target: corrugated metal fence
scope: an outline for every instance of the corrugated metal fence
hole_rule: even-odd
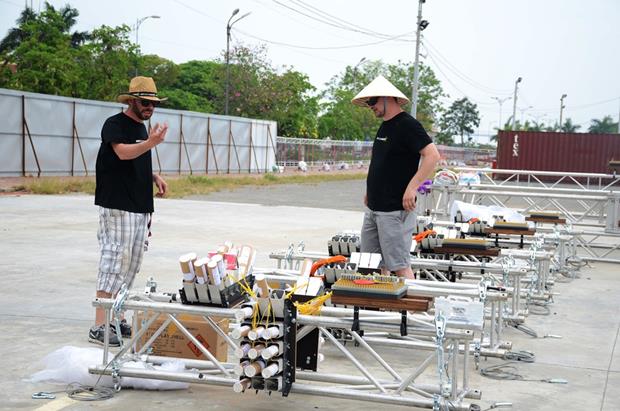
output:
[[[100,143],[100,131],[105,119],[121,111],[125,106],[120,104],[70,98],[0,89],[0,111],[4,115],[0,125],[0,176],[94,175],[96,158]],[[247,173],[271,171],[275,165],[277,126],[276,122],[215,115],[158,108],[149,123],[166,122],[170,125],[165,141],[153,150],[153,170],[166,174]]]

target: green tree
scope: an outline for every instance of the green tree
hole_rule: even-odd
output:
[[[474,128],[479,126],[480,120],[477,105],[473,103],[467,97],[454,101],[442,117],[439,123],[441,131],[442,139],[450,138],[454,135],[460,135],[461,147],[465,147],[464,137],[465,135],[469,136],[474,132]],[[469,137],[467,141],[471,142],[471,137]]]
[[[589,133],[602,134],[607,134],[616,133],[620,132],[618,128],[618,123],[614,122],[611,116],[607,115],[601,119],[592,119],[588,131]]]
[[[14,73],[6,67],[0,72],[0,87],[5,87],[42,93],[103,100],[110,100],[127,87],[129,61],[135,54],[134,47],[128,39],[129,28],[125,26],[114,28],[103,26],[90,32],[71,32],[79,14],[77,10],[67,5],[58,10],[46,2],[44,11],[36,13],[29,9],[24,10],[17,21],[17,27],[13,28],[0,43],[0,59],[5,63],[14,63],[16,68]]]
[[[274,120],[278,122],[278,134],[283,136],[300,137],[315,137],[317,133],[316,119],[318,112],[318,99],[315,95],[315,90],[305,74],[295,71],[292,67],[274,68],[267,59],[265,46],[250,47],[240,44],[233,46],[230,57],[230,81],[229,114],[247,117]],[[224,112],[224,99],[220,98],[215,101],[216,107],[219,102],[219,113]],[[226,93],[222,92],[219,96],[224,97]],[[224,85],[225,81],[218,84]]]
[[[43,11],[38,14],[29,9],[24,10],[17,21],[18,26],[10,30],[0,43],[1,59],[5,65],[0,74],[0,86],[29,91],[61,95],[72,95],[72,86],[77,78],[76,48],[86,35],[82,33],[69,33],[79,12],[68,5],[58,11],[47,2]],[[6,63],[14,63],[17,68],[15,73],[8,69]]]
[[[208,61],[199,61],[195,60],[178,65],[178,74],[175,81],[169,87],[164,80],[164,85],[157,84],[162,95],[168,97],[166,107],[177,109],[211,113],[219,113],[218,101],[223,93],[223,68],[219,63]]]
[[[93,31],[88,42],[79,51],[79,63],[78,67],[79,77],[75,82],[72,95],[76,97],[99,100],[114,100],[119,93],[127,89],[128,79],[133,76],[136,48],[129,38],[131,28],[126,25],[116,27],[101,26]]]
[[[580,125],[573,124],[571,119],[567,118],[565,122],[561,125],[560,130],[561,131],[567,133],[574,133],[578,131],[581,127]]]
[[[168,88],[173,86],[176,83],[180,73],[179,65],[168,59],[155,55],[142,55],[140,58],[140,75],[151,77],[155,80],[158,89]]]

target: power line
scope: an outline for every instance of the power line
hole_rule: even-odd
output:
[[[334,50],[365,47],[376,45],[384,43],[394,39],[395,38],[406,35],[411,33],[399,35],[392,38],[383,39],[375,42],[358,44],[337,46],[325,46],[321,47],[313,46],[298,45],[276,41],[265,39],[248,33],[244,31],[239,29],[234,29],[244,35],[267,43],[294,48],[306,49],[311,50]]]
[[[425,39],[424,45],[430,47],[426,49],[430,54],[432,48],[432,51],[447,67],[449,69],[459,77],[466,82],[484,92],[490,94],[508,94],[511,92],[507,90],[501,90],[492,88],[482,84],[476,81],[461,71],[439,52],[429,41]]]
[[[318,57],[314,55],[309,54],[302,51],[293,49],[291,52],[299,54],[315,59],[319,58],[322,60],[329,61],[342,64],[347,64],[349,63],[341,60],[340,60],[329,58],[327,58],[323,56]],[[235,40],[235,41],[240,42],[240,40],[236,37],[234,32],[231,32],[231,34]]]
[[[379,33],[349,22],[322,11],[299,0],[293,1],[310,12],[322,17],[317,17],[292,7],[277,0],[272,0],[277,4],[287,9],[323,24],[343,30],[349,31],[362,34],[376,38],[393,40],[394,39],[398,39],[401,41],[412,42],[415,40],[410,39],[406,39],[403,37],[410,35],[416,30],[398,35],[394,35]],[[325,18],[327,15],[327,21]]]

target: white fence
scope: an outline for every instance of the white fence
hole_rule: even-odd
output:
[[[4,113],[0,126],[0,176],[90,175],[94,174],[97,153],[101,142],[100,133],[104,120],[125,108],[121,104],[62,97],[0,89],[0,112]],[[170,127],[165,141],[153,151],[153,170],[166,174],[255,173],[271,171],[276,162],[276,146],[277,126],[276,122],[157,108],[149,124],[167,122]]]

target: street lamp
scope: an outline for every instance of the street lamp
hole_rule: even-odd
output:
[[[561,97],[560,102],[560,111],[559,124],[560,130],[562,127],[563,110],[565,107],[565,106],[563,102],[564,100],[567,96],[567,94],[563,94]]]
[[[513,130],[515,129],[516,115],[517,95],[518,88],[518,84],[522,81],[522,77],[518,77],[515,83],[513,106],[513,112],[512,125],[511,129]]]
[[[138,58],[136,63],[135,72],[135,76],[139,75],[138,74],[138,67],[140,54],[139,37],[139,28],[142,23],[146,20],[150,18],[157,19],[161,18],[160,16],[156,15],[150,15],[152,16],[148,16],[140,18],[136,20],[135,33],[135,43],[137,47],[137,56]]]
[[[229,109],[229,92],[230,78],[229,57],[229,53],[230,35],[232,26],[238,21],[242,19],[250,14],[250,12],[246,13],[232,22],[233,17],[239,13],[239,9],[237,7],[232,13],[227,23],[226,30],[227,39],[226,52],[226,72],[225,95],[225,115],[228,115]]]
[[[511,99],[512,97],[509,96],[504,98],[494,97],[490,97],[493,99],[497,101],[499,105],[499,112],[498,129],[499,131],[502,127],[502,121],[501,123],[502,114],[502,107],[503,103]]]

